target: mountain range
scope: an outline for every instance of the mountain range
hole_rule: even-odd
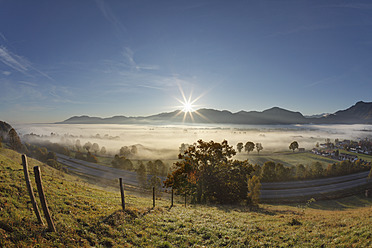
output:
[[[299,112],[295,112],[277,107],[270,108],[261,112],[257,111],[240,111],[235,113],[225,110],[205,109],[205,108],[192,112],[192,115],[186,114],[179,110],[143,117],[135,117],[117,116],[106,118],[84,116],[74,116],[57,124],[137,124],[141,123],[144,124],[183,123],[205,123],[228,124],[268,125],[287,124],[372,124],[372,102],[363,102],[361,101],[347,109],[338,111],[332,114],[322,115],[318,115],[321,117],[306,117]]]

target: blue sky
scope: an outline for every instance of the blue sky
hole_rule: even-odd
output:
[[[180,109],[181,90],[193,99],[198,98],[195,108],[211,108],[236,112],[242,110],[263,110],[276,106],[309,115],[335,111],[346,108],[361,100],[372,102],[372,1],[310,1],[294,0],[220,1],[216,0],[204,1],[142,1],[96,0],[32,1],[0,0],[0,119],[11,123],[48,122],[60,121],[75,115],[87,115],[105,117],[117,115],[136,116],[150,115]]]

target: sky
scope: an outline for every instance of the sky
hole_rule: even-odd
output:
[[[155,0],[70,0],[58,1],[0,0],[0,120],[12,123],[44,123],[61,121],[76,115],[107,117],[118,115],[133,116],[145,116],[182,109],[183,94],[193,102],[193,109],[210,108],[234,112],[255,110],[260,111],[276,106],[307,115],[329,113],[348,108],[359,101],[372,102],[372,1],[249,0],[236,1],[202,0]]]

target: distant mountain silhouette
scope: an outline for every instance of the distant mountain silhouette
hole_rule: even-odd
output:
[[[372,102],[368,103],[360,101],[356,103],[356,104],[345,110],[341,110],[322,118],[315,119],[314,123],[331,124],[372,124]]]
[[[270,108],[261,112],[255,111],[242,111],[235,113],[225,110],[222,111],[213,109],[200,109],[192,113],[192,117],[190,114],[186,114],[179,110],[171,112],[162,113],[145,117],[135,117],[117,116],[106,118],[83,116],[75,116],[58,123],[69,124],[123,124],[146,123],[206,123],[229,124],[253,124],[257,125],[262,124],[268,125],[283,124],[364,124],[372,124],[372,103],[359,102],[347,109],[338,111],[336,113],[324,116],[318,118],[314,117],[305,117],[299,112],[295,112],[277,107]]]

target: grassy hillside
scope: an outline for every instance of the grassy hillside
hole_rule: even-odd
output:
[[[328,247],[363,247],[372,246],[372,198],[366,199],[361,196],[355,196],[336,201],[316,202],[311,204],[309,209],[304,206],[261,205],[258,211],[249,211],[245,206],[209,206],[191,205],[186,208],[179,202],[170,210],[168,200],[158,200],[156,209],[152,209],[152,199],[133,195],[127,191],[127,202],[129,206],[126,212],[121,211],[119,191],[111,189],[103,189],[84,182],[77,178],[61,173],[34,160],[29,158],[29,169],[34,183],[33,166],[37,165],[41,166],[42,177],[46,196],[57,231],[57,233],[48,232],[46,226],[39,225],[32,210],[23,176],[20,154],[0,147],[0,247],[150,247],[214,247],[218,246],[237,247],[270,247],[274,246],[319,247],[323,246]]]

